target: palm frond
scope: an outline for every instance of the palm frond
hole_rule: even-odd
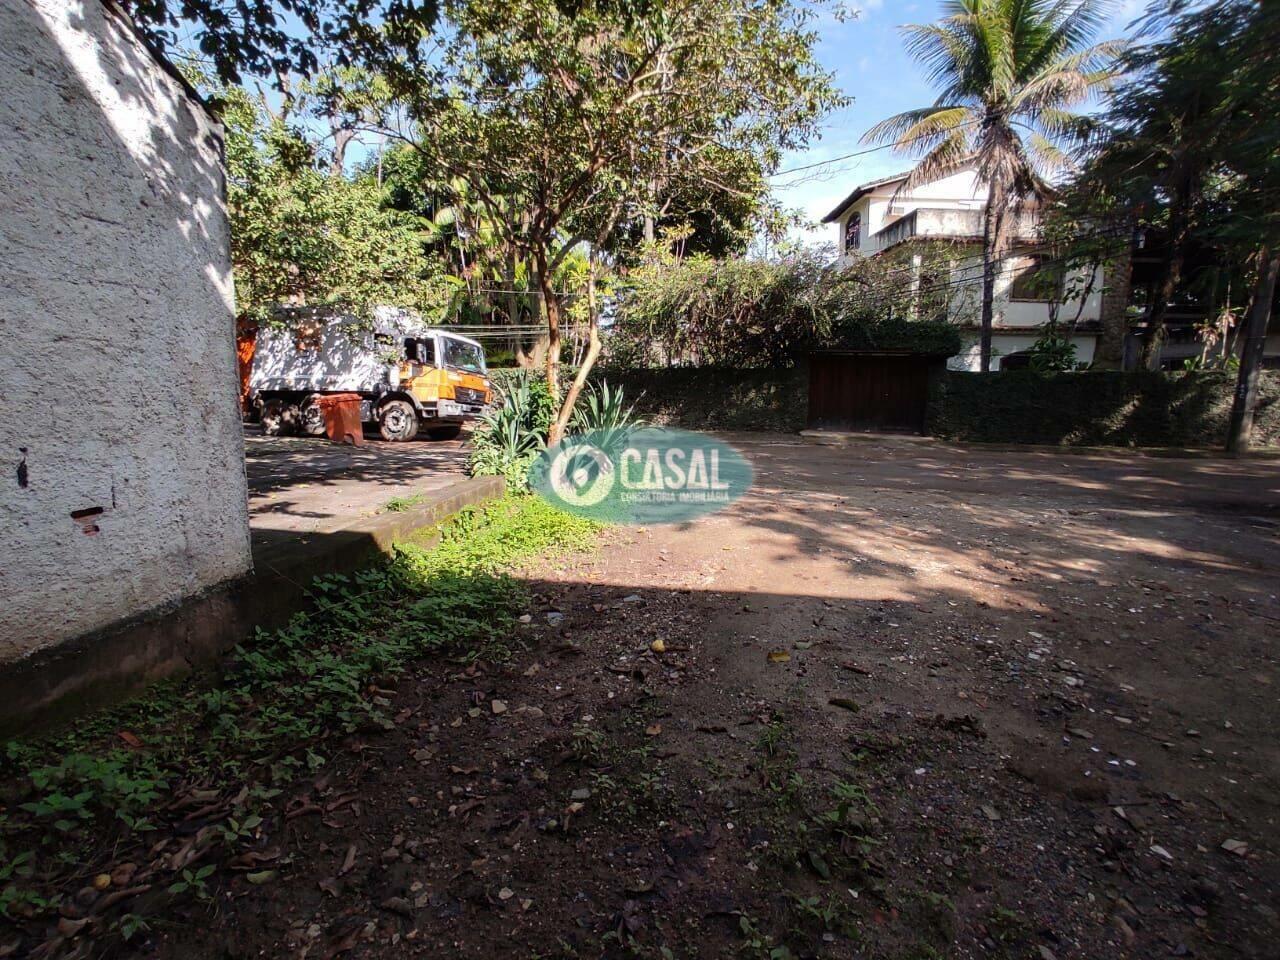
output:
[[[1046,20],[1055,25],[1044,40],[1037,55],[1028,60],[1027,66],[1030,72],[1038,72],[1050,61],[1087,43],[1107,21],[1115,7],[1113,0],[1058,0],[1047,13]]]
[[[981,177],[1001,189],[1040,195],[1048,189],[1044,175],[1058,172],[1069,159],[1068,151],[1086,140],[1093,127],[1070,114],[1113,80],[1120,47],[1114,43],[1088,43],[1110,12],[1113,0],[946,0],[939,22],[903,27],[908,52],[923,65],[939,96],[933,106],[900,113],[872,127],[865,141],[925,148],[927,169],[914,172],[912,180],[922,182],[954,168],[961,158],[977,160]],[[1017,126],[1040,139],[1024,144]]]
[[[1050,139],[1039,133],[1033,133],[1025,140],[1028,152],[1034,161],[1036,167],[1050,176],[1067,171],[1075,166],[1073,158]]]
[[[973,119],[967,108],[955,105],[942,105],[903,112],[873,126],[863,138],[864,142],[891,144],[904,151],[914,144],[929,149],[936,140],[949,135],[952,131],[971,124]]]
[[[969,138],[961,131],[955,131],[948,137],[931,149],[916,165],[895,192],[895,198],[900,194],[909,192],[924,184],[932,182],[957,172],[973,159],[969,146]]]

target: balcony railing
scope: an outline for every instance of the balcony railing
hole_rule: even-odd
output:
[[[919,207],[885,227],[872,236],[875,251],[880,251],[912,238],[965,239],[982,238],[984,210],[976,209],[960,209]],[[1011,239],[1022,240],[1035,240],[1038,234],[1038,217],[1031,215],[1023,215],[1014,222]]]

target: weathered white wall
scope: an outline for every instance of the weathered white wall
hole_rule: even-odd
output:
[[[1022,262],[1016,249],[997,266],[993,295],[993,326],[1019,328],[1040,327],[1052,319],[1051,304],[1046,301],[1013,300],[1010,295],[1015,278]],[[1100,267],[1095,269],[1091,283],[1083,267],[1070,271],[1064,283],[1068,298],[1057,306],[1057,320],[1062,324],[1094,322],[1100,318],[1104,287],[1104,270]],[[964,288],[956,300],[963,299],[968,308],[954,318],[965,323],[976,323],[980,312],[982,285],[982,263],[980,245],[974,243],[972,256],[956,260],[951,281]]]
[[[922,207],[963,211],[968,210],[982,211],[988,194],[986,186],[980,183],[974,170],[964,169],[953,174],[919,186],[908,192],[898,192],[901,181],[894,181],[877,187],[844,212],[837,221],[837,247],[845,257],[855,253],[872,254],[883,248],[881,242],[871,238],[889,224],[915,209]],[[843,250],[843,239],[849,218],[859,213],[862,218],[860,243],[857,251]]]
[[[247,507],[234,350],[233,304],[219,126],[100,0],[0,0],[0,250],[0,545],[0,664],[174,601],[249,570]],[[103,512],[82,522],[71,512],[99,508]]]
[[[1031,349],[1040,335],[1034,333],[1014,334],[993,333],[992,342],[993,361],[991,366],[993,370],[999,370],[1006,356]],[[968,332],[960,353],[948,359],[947,366],[949,370],[975,372],[980,371],[980,345],[976,334]],[[1071,337],[1076,349],[1076,362],[1086,364],[1092,362],[1096,345],[1097,337],[1092,334],[1078,334]]]

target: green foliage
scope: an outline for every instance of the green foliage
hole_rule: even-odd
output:
[[[438,312],[448,300],[436,263],[425,255],[426,228],[420,218],[388,206],[386,192],[369,178],[350,180],[337,173],[320,169],[316,149],[300,127],[292,126],[271,113],[262,99],[239,87],[213,87],[196,72],[196,76],[208,89],[224,122],[228,204],[231,227],[231,249],[239,314],[258,321],[269,320],[278,305],[339,306],[360,314],[377,304],[414,307],[426,313]]]
[[[749,259],[714,260],[702,257],[650,261],[629,276],[609,343],[609,360],[624,366],[668,365],[785,366],[799,346],[817,341],[830,328],[818,305],[819,289],[826,270],[815,255],[802,253],[790,260],[777,262]]]
[[[197,899],[204,900],[212,899],[207,888],[207,880],[212,875],[216,868],[214,864],[208,864],[194,870],[185,868],[181,872],[181,879],[171,884],[168,888],[169,894],[193,893]]]
[[[808,398],[807,374],[803,366],[781,369],[743,369],[694,367],[607,369],[610,382],[623,386],[635,398],[636,413],[649,423],[684,427],[696,430],[716,429],[794,432],[804,427]]]
[[[426,500],[428,494],[422,493],[414,493],[409,495],[393,497],[384,504],[382,509],[386,512],[395,513],[407,512]]]
[[[1040,372],[1064,372],[1074,370],[1077,366],[1077,348],[1072,338],[1055,326],[1049,326],[1033,344],[1029,351],[1030,365],[1033,370]]]
[[[434,0],[282,0],[271,3],[246,4],[240,0],[124,0],[123,5],[136,25],[152,43],[173,53],[180,37],[191,38],[223,82],[238,83],[242,75],[279,78],[296,71],[310,75],[320,67],[316,52],[325,48],[342,50],[349,59],[359,59],[371,37],[383,32],[399,37],[419,38],[429,33],[436,20],[438,5]],[[371,34],[368,23],[385,23],[388,29]]]
[[[172,817],[170,789],[199,782],[205,802],[235,797],[229,817],[214,826],[221,842],[235,847],[256,836],[280,784],[325,763],[339,733],[390,726],[389,703],[371,683],[400,675],[416,659],[432,653],[466,661],[482,655],[500,658],[509,653],[516,611],[525,601],[524,590],[506,571],[519,562],[586,546],[598,527],[590,522],[561,513],[539,499],[524,496],[465,510],[444,527],[434,550],[403,544],[388,563],[348,576],[332,576],[314,581],[314,608],[240,646],[215,683],[193,679],[181,691],[162,691],[158,708],[144,700],[86,720],[54,739],[6,743],[2,778],[17,801],[0,825],[0,911],[47,908],[54,899],[40,881],[60,859],[80,860],[85,843],[100,833],[119,835],[116,843],[137,843]],[[207,897],[212,865],[183,870],[168,887],[172,893]],[[118,732],[128,728],[135,749],[120,750]],[[36,849],[48,866],[36,871]]]
[[[611,387],[607,380],[588,382],[570,425],[569,434],[592,433],[595,445],[607,451],[618,449],[632,432],[642,425],[633,405],[627,402],[624,388],[617,386]]]
[[[520,375],[508,381],[498,407],[483,416],[473,435],[469,469],[473,476],[488,475],[503,476],[509,488],[520,489],[526,487],[529,468],[546,445],[547,434],[554,415],[555,404],[545,381],[522,371]]]
[[[1176,253],[1185,256],[1192,238],[1201,243],[1239,242],[1250,253],[1260,241],[1280,239],[1280,164],[1273,146],[1280,135],[1280,121],[1269,105],[1279,76],[1271,53],[1280,35],[1280,12],[1249,0],[1225,0],[1207,5],[1173,5],[1152,15],[1147,35],[1152,39],[1129,50],[1123,60],[1128,74],[1111,99],[1102,135],[1073,191],[1078,202],[1110,206],[1116,215],[1165,230]]]
[[[1222,372],[1199,374],[1094,371],[1042,374],[1028,369],[990,374],[948,373],[930,402],[926,432],[949,439],[980,442],[1085,445],[1210,447],[1222,445],[1233,393],[1231,379]],[[1255,434],[1258,444],[1280,442],[1280,377],[1268,372],[1262,379]]]
[[[544,377],[519,369],[496,384],[501,392],[499,407],[483,417],[473,436],[469,468],[472,475],[503,475],[510,489],[523,489],[527,486],[529,469],[546,446],[548,432],[556,407]],[[604,382],[598,384],[589,381],[570,427],[570,433],[581,433],[591,430],[620,439],[640,424],[632,405],[627,403],[624,390]]]
[[[743,368],[788,366],[800,353],[818,347],[901,348],[948,355],[959,351],[960,339],[954,323],[970,314],[972,305],[965,302],[963,286],[944,283],[956,255],[949,247],[924,247],[920,267],[891,257],[860,258],[844,264],[830,264],[818,253],[803,250],[778,261],[739,259],[717,261],[698,257],[655,260],[632,272],[618,307],[618,317],[609,341],[609,360],[623,366],[717,366]]]

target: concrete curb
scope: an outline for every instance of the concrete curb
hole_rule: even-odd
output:
[[[0,737],[26,733],[126,699],[158,680],[179,676],[212,663],[259,628],[268,629],[282,625],[308,602],[310,584],[316,576],[356,571],[391,553],[393,544],[430,528],[467,506],[501,496],[505,485],[499,476],[464,479],[436,493],[412,510],[360,518],[338,529],[299,538],[296,534],[283,535],[278,542],[254,545],[254,571],[171,606],[148,613],[0,667]]]

